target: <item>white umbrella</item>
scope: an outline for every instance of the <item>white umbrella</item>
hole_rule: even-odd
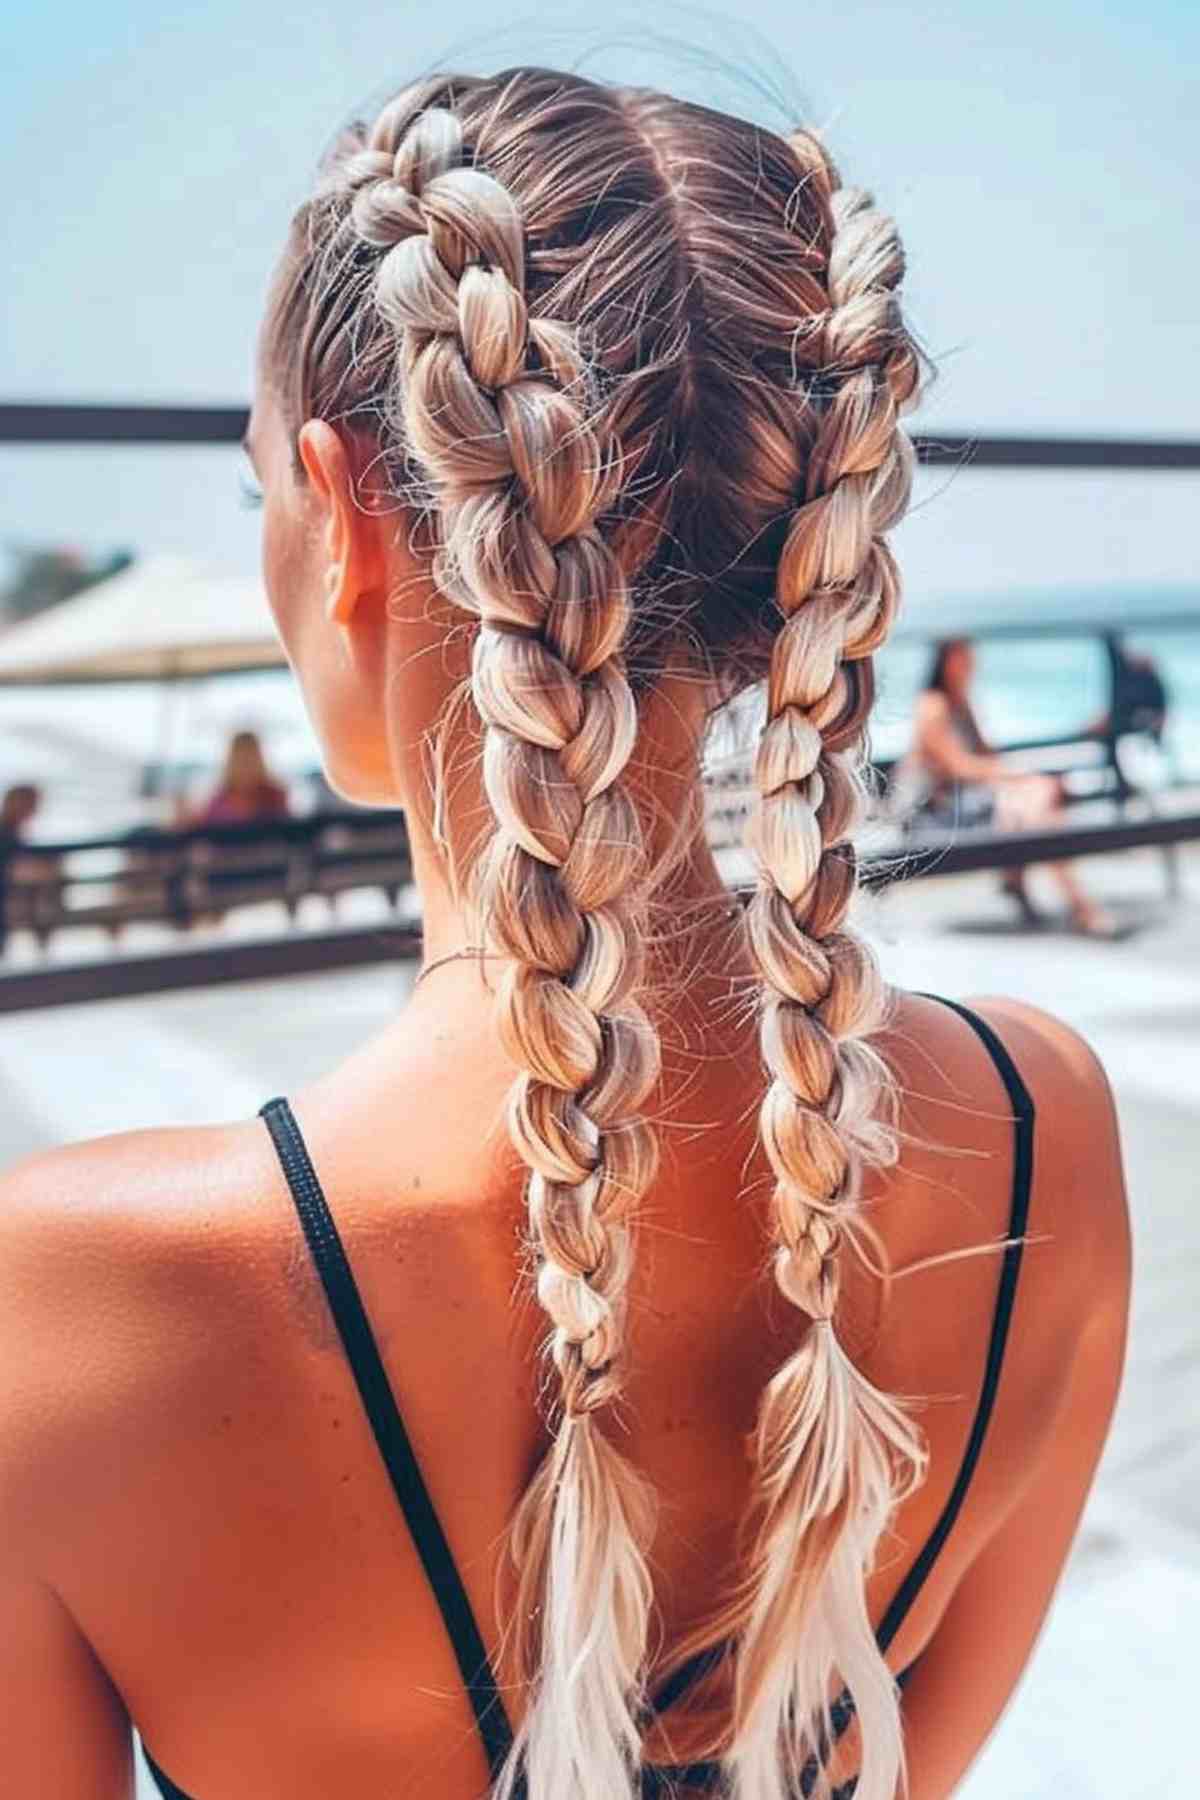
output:
[[[286,661],[271,621],[261,583],[251,578],[215,576],[181,558],[162,556],[140,562],[31,619],[0,632],[0,686],[166,679],[279,666]]]
[[[48,685],[73,686],[132,681],[159,682],[162,689],[155,788],[169,764],[176,723],[177,700],[186,679],[285,666],[286,660],[274,631],[261,583],[253,579],[214,575],[183,558],[164,555],[143,560],[38,615],[0,631],[0,689]]]

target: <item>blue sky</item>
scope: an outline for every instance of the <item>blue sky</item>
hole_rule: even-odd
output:
[[[655,9],[656,26],[769,78],[793,108],[823,127],[849,178],[867,184],[899,217],[909,250],[909,313],[943,370],[925,420],[929,427],[1196,436],[1200,426],[1200,251],[1197,247],[1195,121],[1200,115],[1200,9],[1182,0],[1098,1],[961,0],[958,5],[748,3],[734,16],[682,6]],[[586,59],[595,72],[649,80],[779,124],[779,115],[721,72],[692,66],[673,47],[640,47],[637,9],[607,9],[605,34],[575,26],[587,9],[555,8],[556,25],[495,24],[494,4],[249,8],[222,0],[164,11],[141,0],[23,10],[0,74],[0,252],[7,275],[0,297],[0,398],[241,401],[247,394],[253,336],[268,268],[322,142],[345,113],[436,62],[464,67]],[[1187,512],[1196,500],[1194,478],[984,476],[962,475],[905,528],[921,579],[988,586],[1082,569],[1091,579],[1140,570],[1165,580],[1194,574]],[[187,549],[239,566],[254,555],[254,522],[236,511],[235,469],[225,452],[118,453],[0,450],[0,539],[44,535]]]

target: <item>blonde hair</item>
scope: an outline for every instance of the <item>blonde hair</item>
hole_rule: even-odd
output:
[[[520,1071],[509,1107],[510,1134],[526,1167],[530,1235],[559,1394],[553,1441],[512,1519],[512,1627],[531,1699],[495,1797],[514,1794],[523,1763],[530,1800],[611,1800],[636,1788],[646,1713],[654,1495],[601,1423],[621,1391],[623,1323],[637,1205],[655,1176],[655,1136],[643,1112],[658,1075],[658,1038],[639,997],[648,878],[643,825],[624,780],[639,730],[638,698],[671,659],[689,659],[727,694],[766,674],[768,715],[756,762],[758,883],[746,924],[762,980],[763,1141],[775,1175],[775,1281],[810,1326],[763,1395],[754,1442],[758,1478],[742,1573],[729,1597],[671,1661],[721,1643],[734,1657],[734,1722],[723,1765],[736,1800],[783,1800],[800,1779],[829,1786],[811,1756],[831,1734],[831,1699],[847,1683],[862,1726],[861,1800],[892,1800],[904,1769],[897,1691],[868,1624],[863,1584],[894,1506],[924,1473],[922,1440],[901,1406],[868,1384],[840,1345],[836,1327],[840,1246],[866,1231],[857,1211],[864,1168],[894,1160],[890,1073],[868,1040],[883,1018],[885,991],[868,949],[846,926],[871,660],[893,617],[899,584],[883,535],[905,509],[912,458],[898,415],[915,398],[922,361],[897,307],[903,259],[893,226],[861,191],[845,188],[812,132],[777,133],[647,90],[619,89],[553,70],[516,68],[488,78],[440,76],[410,87],[336,145],[316,194],[298,215],[273,320],[277,375],[292,422],[316,415],[376,432],[390,491],[425,521],[435,584],[476,618],[470,688],[484,727],[483,770],[496,828],[476,867],[484,927],[507,961],[497,1000],[505,1043]]]

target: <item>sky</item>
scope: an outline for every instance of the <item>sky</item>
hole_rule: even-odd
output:
[[[605,7],[605,30],[585,27],[588,7],[555,6],[553,28],[529,15],[495,28],[496,6],[456,0],[442,7],[361,0],[351,9],[209,0],[166,9],[138,0],[23,8],[0,62],[0,399],[245,402],[263,290],[291,209],[304,194],[319,150],[341,120],[431,66],[488,69],[530,60],[658,84],[777,126],[797,117],[821,126],[845,173],[897,214],[909,250],[908,314],[942,371],[919,424],[930,431],[1200,436],[1200,264],[1195,211],[1195,120],[1200,114],[1200,10],[1189,0],[958,0],[957,5],[746,1],[723,13],[680,4],[655,6],[656,44],[632,7]],[[965,472],[925,476],[898,545],[918,585],[990,589],[1063,580],[1194,579],[1195,476]],[[229,569],[253,567],[258,521],[238,508],[237,456],[229,450],[0,449],[0,543],[41,539],[183,551]]]

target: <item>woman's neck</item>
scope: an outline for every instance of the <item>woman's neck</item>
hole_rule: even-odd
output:
[[[692,675],[664,675],[639,702],[639,742],[622,776],[642,822],[647,867],[656,905],[650,964],[660,963],[664,974],[678,962],[671,942],[689,938],[692,920],[703,933],[729,911],[730,899],[706,839],[700,780],[700,751],[712,696]],[[392,747],[399,785],[405,793],[415,881],[420,895],[427,962],[479,941],[481,926],[453,868],[489,828],[493,817],[484,787],[477,746],[451,730],[435,734],[439,747],[432,763],[423,751],[419,768],[409,749],[397,741]],[[441,803],[435,806],[434,787],[441,788]]]
[[[651,933],[651,962],[661,964],[659,975],[693,954],[696,935],[707,936],[716,925],[737,915],[737,903],[722,880],[703,829],[699,827],[685,844],[675,851],[671,868],[652,895],[654,910],[663,923]],[[409,829],[415,884],[419,893],[425,962],[429,963],[481,942],[480,924],[467,897],[455,891],[446,854],[422,819],[411,819]]]

